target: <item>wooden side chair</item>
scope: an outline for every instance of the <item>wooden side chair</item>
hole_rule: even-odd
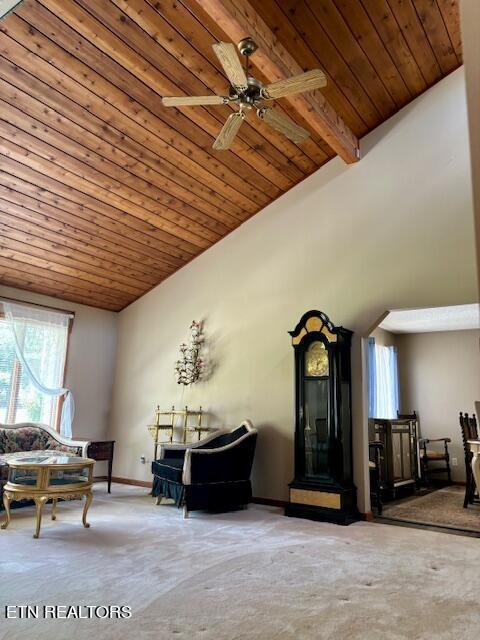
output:
[[[449,485],[452,481],[451,479],[450,458],[448,449],[448,445],[451,441],[451,438],[419,438],[418,421],[418,417],[415,411],[411,414],[397,414],[398,418],[416,420],[418,443],[418,452],[421,480],[426,485],[431,484],[431,474],[436,473],[446,473]],[[443,463],[445,465],[432,467],[430,463]],[[443,443],[443,451],[441,447],[436,448],[438,443]]]
[[[451,441],[451,438],[445,437],[443,438],[424,438],[419,440],[420,458],[420,462],[422,481],[428,486],[431,482],[431,473],[446,473],[449,485],[452,481],[451,479],[450,458],[448,449],[448,445]],[[443,443],[443,449],[429,448],[432,444],[436,445],[436,443]],[[444,466],[434,467],[429,466],[432,462],[436,463],[440,462],[444,462]]]
[[[476,488],[471,466],[472,454],[468,444],[468,440],[478,439],[478,434],[477,423],[475,415],[469,417],[467,412],[464,414],[460,412],[459,418],[462,435],[462,439],[464,448],[466,477],[466,484],[464,502],[463,507],[467,508],[469,504],[473,504],[475,495]]]

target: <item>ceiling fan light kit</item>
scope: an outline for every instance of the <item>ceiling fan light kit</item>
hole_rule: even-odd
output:
[[[259,118],[297,144],[304,142],[310,136],[309,132],[264,103],[292,94],[313,90],[325,86],[327,82],[325,74],[319,69],[314,69],[298,75],[271,83],[265,86],[258,80],[248,74],[249,58],[259,47],[251,37],[246,37],[239,42],[237,47],[241,55],[245,56],[245,67],[243,67],[237,54],[236,47],[231,43],[220,42],[213,45],[213,49],[230,83],[229,96],[162,97],[162,102],[165,107],[218,105],[232,103],[238,106],[239,110],[229,116],[213,144],[214,150],[229,150],[239,130],[247,112],[253,109]]]

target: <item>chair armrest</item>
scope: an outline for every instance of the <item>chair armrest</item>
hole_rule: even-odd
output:
[[[449,443],[451,442],[451,438],[446,437],[444,438],[434,438],[436,439],[428,438],[423,438],[419,440],[419,444],[426,444],[436,442],[440,442]]]
[[[159,448],[159,452],[158,459],[179,458],[183,458],[188,445],[184,444],[162,444]]]

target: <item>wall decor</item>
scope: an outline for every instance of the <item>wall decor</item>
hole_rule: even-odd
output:
[[[191,338],[189,344],[181,343],[180,350],[181,358],[176,362],[175,369],[178,384],[182,384],[186,386],[193,384],[200,379],[205,369],[205,363],[200,354],[204,342],[203,325],[202,321],[198,322],[194,320],[190,326]]]

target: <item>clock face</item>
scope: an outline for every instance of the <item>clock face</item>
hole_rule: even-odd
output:
[[[316,341],[311,343],[305,355],[305,375],[312,377],[323,377],[329,375],[329,362],[328,353],[323,342],[319,341]]]

